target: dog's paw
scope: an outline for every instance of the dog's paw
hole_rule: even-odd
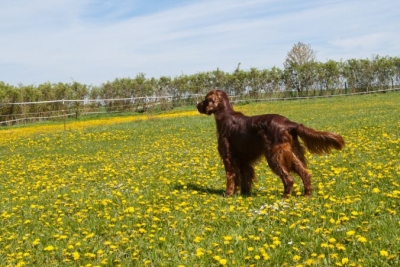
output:
[[[224,191],[223,196],[224,198],[228,198],[233,196],[233,193],[225,192]]]

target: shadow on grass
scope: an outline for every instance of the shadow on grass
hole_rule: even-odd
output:
[[[195,191],[204,193],[208,194],[217,195],[223,197],[225,196],[225,190],[223,189],[215,189],[207,187],[203,187],[195,184],[189,184],[191,183],[184,185],[176,185],[172,188],[175,190],[184,191],[182,190],[189,191]],[[234,194],[234,196],[250,197],[258,194],[255,192],[247,194],[241,194],[240,191]]]
[[[200,186],[193,184],[187,184],[185,185],[176,185],[172,188],[175,190],[183,191],[184,190],[192,191],[196,191],[209,194],[218,195],[223,196],[225,191],[224,189],[216,189],[205,187]]]

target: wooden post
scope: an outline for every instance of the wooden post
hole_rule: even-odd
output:
[[[63,115],[64,127],[64,131],[66,131],[66,113],[64,99],[62,100],[63,110]]]

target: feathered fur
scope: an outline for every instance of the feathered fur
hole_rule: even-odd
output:
[[[232,195],[240,188],[242,193],[250,193],[255,176],[253,165],[260,157],[264,156],[272,170],[280,177],[284,185],[284,196],[286,197],[292,192],[294,180],[289,173],[293,171],[301,177],[304,185],[304,193],[307,197],[312,193],[311,177],[306,169],[305,146],[310,152],[319,154],[328,153],[333,149],[341,150],[346,144],[340,135],[330,132],[318,131],[294,122],[278,114],[268,114],[248,117],[241,113],[234,110],[226,93],[220,90],[212,90],[206,95],[205,100],[197,104],[197,108],[200,113],[209,115],[214,114],[216,122],[218,138],[218,150],[224,164],[226,173],[226,196]],[[303,141],[304,146],[300,143],[299,138]]]

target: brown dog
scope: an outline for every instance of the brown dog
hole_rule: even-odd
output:
[[[304,196],[310,196],[312,191],[311,177],[306,169],[305,148],[299,143],[299,136],[308,150],[313,153],[329,153],[331,149],[342,149],[345,143],[340,135],[329,132],[317,131],[292,121],[278,114],[268,114],[248,117],[239,112],[235,112],[226,93],[220,90],[212,90],[206,95],[205,100],[197,104],[197,108],[200,113],[209,115],[214,114],[216,122],[218,138],[218,150],[224,164],[226,173],[226,196],[231,196],[240,188],[242,194],[250,193],[255,174],[253,164],[264,154],[270,167],[282,180],[284,187],[284,198],[292,193],[294,180],[290,174],[291,170],[300,176],[304,185]]]

